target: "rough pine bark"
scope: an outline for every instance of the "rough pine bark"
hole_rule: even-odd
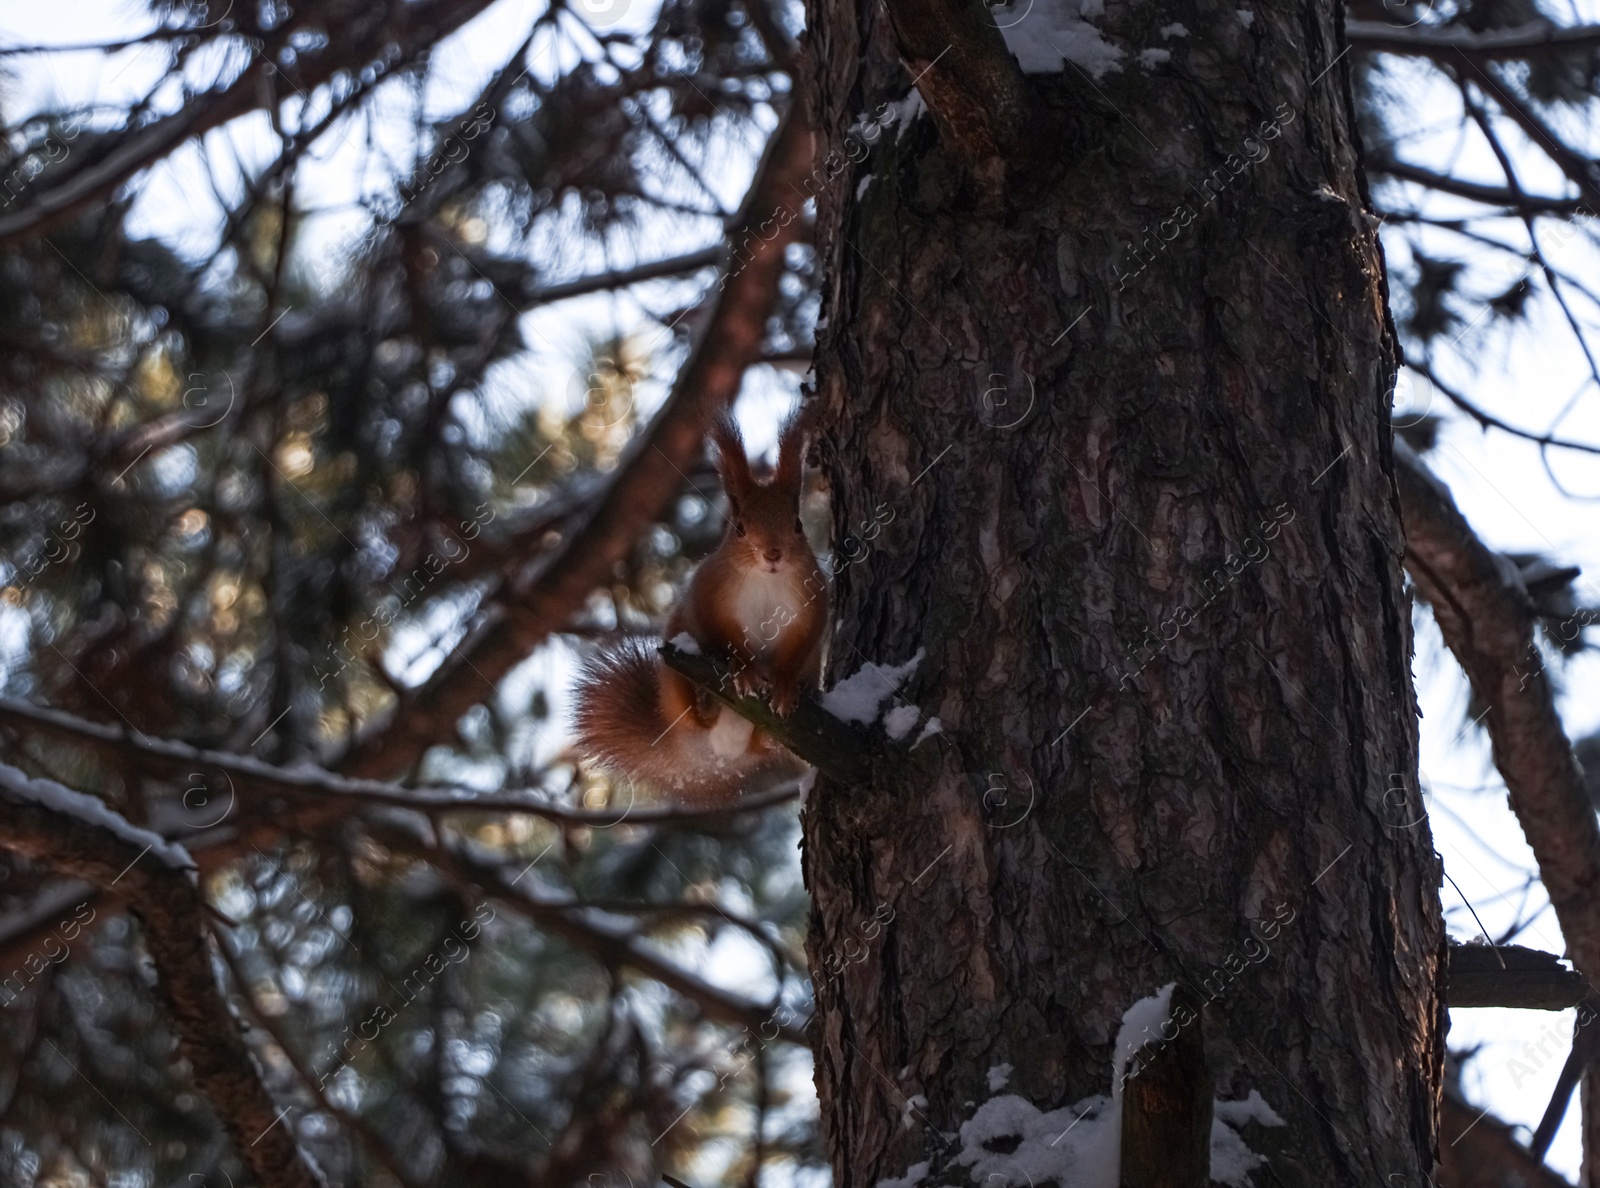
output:
[[[835,517],[836,615],[829,679],[925,653],[894,705],[914,704],[943,728],[861,787],[820,778],[804,811],[804,865],[814,904],[809,946],[818,1004],[816,1077],[837,1185],[872,1185],[928,1161],[924,1185],[968,1182],[959,1127],[996,1093],[1016,1094],[1044,1112],[1111,1091],[1111,1049],[1128,1006],[1172,982],[1199,1001],[1206,1070],[1221,1101],[1258,1091],[1286,1126],[1244,1125],[1261,1185],[1422,1185],[1433,1164],[1445,1025],[1439,868],[1416,788],[1416,712],[1388,418],[1395,355],[1381,254],[1362,179],[1338,6],[1330,0],[1254,4],[1248,20],[1230,4],[1109,5],[1100,27],[1126,56],[1097,81],[1078,68],[1020,78],[1021,134],[962,132],[984,122],[903,7],[874,0],[808,0],[810,95],[818,133],[818,244],[828,273],[816,382]],[[888,124],[916,74],[935,115]],[[1148,47],[1170,51],[1170,61],[1139,64]]]

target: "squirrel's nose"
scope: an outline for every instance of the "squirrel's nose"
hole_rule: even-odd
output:
[[[781,560],[783,554],[781,548],[770,548],[765,551],[764,557],[768,562],[775,563]]]

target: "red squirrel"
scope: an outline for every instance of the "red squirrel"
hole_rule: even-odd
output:
[[[701,652],[728,665],[734,690],[744,696],[767,692],[773,711],[786,718],[798,704],[801,688],[818,688],[830,601],[830,587],[804,535],[799,513],[805,431],[798,415],[788,421],[781,432],[777,464],[763,482],[753,475],[740,432],[730,413],[722,413],[710,425],[720,478],[728,503],[728,521],[722,541],[693,573],[684,597],[668,619],[664,638],[681,643],[686,634]],[[753,777],[801,767],[800,761],[762,731],[661,662],[654,646],[636,637],[597,654],[580,674],[576,717],[577,751],[600,768],[679,800],[702,802],[732,799]]]

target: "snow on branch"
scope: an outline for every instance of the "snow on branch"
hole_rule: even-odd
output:
[[[1022,1188],[1047,1182],[1079,1188],[1170,1188],[1211,1183],[1250,1188],[1253,1172],[1267,1160],[1249,1148],[1242,1133],[1247,1126],[1280,1127],[1286,1124],[1256,1088],[1239,1100],[1213,1099],[1213,1082],[1205,1067],[1198,1003],[1174,1002],[1175,983],[1171,983],[1135,1002],[1125,1011],[1116,1039],[1110,1071],[1110,1094],[1095,1094],[1066,1107],[1045,1111],[1020,1095],[1002,1092],[1010,1066],[990,1069],[991,1096],[958,1126],[961,1147],[937,1179],[930,1178],[931,1163],[914,1164],[904,1176],[877,1181],[876,1188],[936,1188],[951,1181],[979,1183],[994,1188]]]
[[[263,1188],[315,1188],[323,1182],[299,1150],[292,1134],[264,1087],[215,980],[204,928],[206,905],[190,874],[192,863],[184,849],[130,823],[96,800],[47,780],[33,780],[11,766],[0,764],[0,846],[55,870],[125,894],[144,927],[145,943],[159,976],[159,985],[178,1044],[178,1055],[192,1066],[194,1081],[226,1127],[238,1151]]]
[[[331,798],[340,798],[346,815],[370,806],[397,807],[428,813],[452,811],[520,813],[539,817],[561,826],[610,826],[620,823],[618,811],[572,809],[524,794],[479,794],[451,786],[401,786],[377,780],[348,778],[315,766],[280,767],[249,756],[196,747],[178,741],[127,731],[117,725],[86,720],[61,711],[0,697],[0,724],[82,745],[138,762],[143,769],[181,776],[199,769],[223,772],[235,791],[252,793],[257,801],[242,816],[251,818],[267,807],[259,802],[268,797],[288,797],[317,806],[319,818],[327,821]],[[789,787],[727,807],[652,806],[626,808],[623,818],[630,824],[675,823],[761,809],[795,798],[796,789]],[[215,868],[232,849],[210,845],[196,848],[197,863],[204,872]],[[295,809],[288,814],[273,812],[265,825],[275,834],[299,822]],[[257,842],[271,839],[263,834],[251,833]]]
[[[0,799],[22,804],[30,804],[70,818],[86,827],[108,831],[130,846],[140,847],[139,853],[148,853],[171,869],[191,870],[195,864],[185,849],[148,830],[137,827],[112,810],[100,799],[74,791],[52,780],[30,777],[15,767],[0,763]]]

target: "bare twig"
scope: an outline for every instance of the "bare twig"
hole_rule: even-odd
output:
[[[610,967],[630,967],[699,1005],[710,1019],[758,1029],[771,1020],[771,1008],[734,996],[647,950],[632,931],[618,928],[581,905],[550,901],[518,886],[508,870],[471,854],[462,844],[432,845],[399,829],[383,832],[385,842],[408,852],[437,870],[446,880],[464,892],[489,897]],[[802,1029],[779,1026],[777,1034],[790,1043],[809,1046]]]
[[[1498,206],[1532,215],[1570,215],[1588,213],[1591,208],[1586,200],[1525,194],[1508,188],[1467,181],[1445,175],[1390,157],[1373,156],[1368,159],[1369,167],[1374,174],[1386,175],[1487,205]]]
[[[28,202],[13,213],[0,218],[0,242],[9,242],[41,234],[114,191],[133,174],[172,153],[176,148],[258,107],[270,93],[258,85],[258,71],[246,69],[222,90],[192,99],[175,112],[127,136],[101,160],[67,177],[58,185],[32,193]],[[350,52],[302,58],[302,82],[307,88],[323,85],[339,71],[350,69],[350,60],[379,55],[392,42],[406,58],[456,30],[490,6],[492,0],[424,0],[420,3],[394,5],[388,20],[376,23],[360,45],[347,47]]]

